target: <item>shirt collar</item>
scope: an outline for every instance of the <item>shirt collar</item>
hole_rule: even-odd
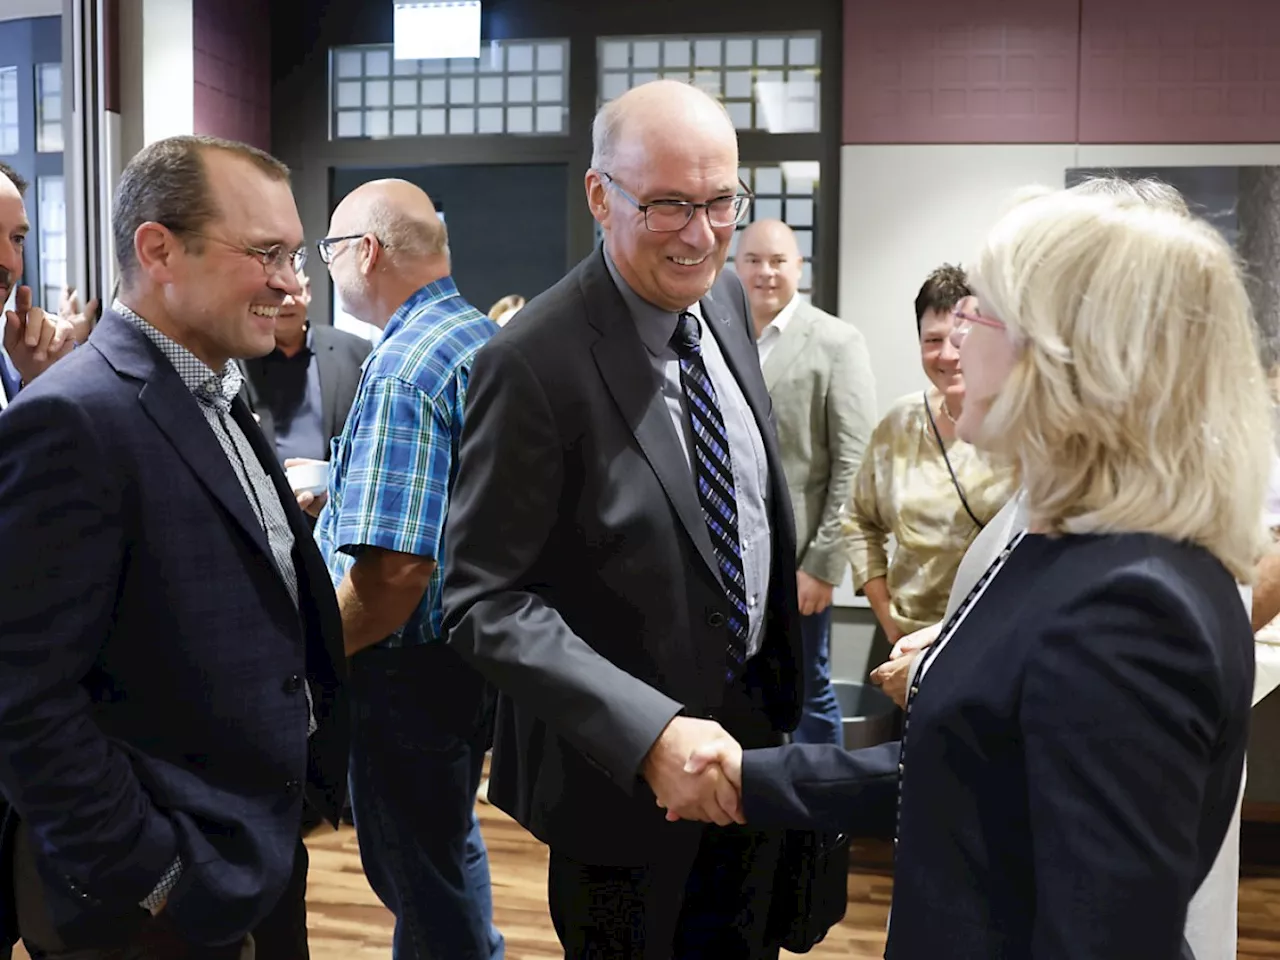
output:
[[[384,342],[410,323],[430,307],[443,300],[458,296],[458,291],[451,276],[446,276],[434,282],[421,287],[402,304],[392,316],[384,330],[380,342]]]
[[[237,365],[229,359],[220,372],[214,371],[189,350],[160,331],[117,298],[112,305],[115,312],[145,335],[160,351],[175,369],[184,384],[200,403],[228,412],[232,402],[242,388],[243,378]]]
[[[649,353],[656,358],[670,350],[670,342],[676,331],[679,317],[677,313],[666,311],[652,304],[638,295],[621,275],[606,246],[604,250],[605,261],[611,276],[629,310],[641,339]],[[694,303],[685,311],[701,318],[700,306]]]
[[[765,328],[757,339],[762,340],[768,335],[777,337],[782,335],[794,316],[800,301],[799,293],[796,293]],[[771,335],[770,331],[777,331]]]

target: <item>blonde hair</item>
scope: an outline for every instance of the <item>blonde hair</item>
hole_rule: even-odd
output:
[[[1055,533],[1145,532],[1199,544],[1215,555],[1240,582],[1252,582],[1254,564],[1266,547],[1260,518],[1273,454],[1272,426],[1266,382],[1259,358],[1250,304],[1233,251],[1210,225],[1172,210],[1082,191],[1042,192],[1024,197],[993,229],[969,274],[984,313],[1002,320],[1020,350],[1012,371],[984,420],[980,445],[1011,456],[1020,468],[1031,526]]]

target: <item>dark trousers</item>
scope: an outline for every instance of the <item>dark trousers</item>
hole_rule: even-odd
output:
[[[735,826],[723,827],[708,826],[692,856],[643,866],[621,867],[582,864],[551,851],[548,878],[549,911],[568,960],[776,960],[780,953],[777,944],[767,944],[766,926],[781,846],[781,834]]]
[[[801,625],[803,660],[804,702],[801,720],[793,736],[793,742],[807,744],[843,744],[841,711],[832,686],[830,671],[830,642],[831,606],[820,613],[801,617]]]
[[[20,935],[32,960],[245,960],[285,958],[289,960],[306,960],[305,886],[306,870],[305,850],[295,862],[295,874],[279,904],[264,923],[273,949],[257,949],[254,936],[247,936],[242,943],[217,947],[200,946],[187,941],[169,921],[163,910],[154,917],[141,907],[122,923],[120,933],[113,943],[69,948],[60,938],[50,919],[44,896],[44,882],[38,872],[32,853],[28,830],[20,825],[17,832],[13,858],[13,875]],[[300,935],[302,953],[296,952]]]
[[[473,808],[490,731],[493,698],[483,678],[443,642],[394,649],[368,648],[352,657],[349,687],[353,709],[350,775],[351,797],[362,863],[371,887],[396,918],[393,960],[496,960],[504,955],[503,940],[492,923],[492,899],[487,855]]]

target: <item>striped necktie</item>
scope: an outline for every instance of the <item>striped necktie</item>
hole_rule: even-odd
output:
[[[682,385],[693,438],[693,464],[700,505],[719,567],[729,605],[726,679],[731,682],[746,660],[749,618],[742,553],[740,544],[732,458],[723,417],[701,353],[699,320],[691,313],[681,313],[671,343],[679,359]]]

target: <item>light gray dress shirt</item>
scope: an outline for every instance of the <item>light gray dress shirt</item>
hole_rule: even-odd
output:
[[[686,309],[699,319],[702,358],[716,392],[729,443],[738,514],[738,528],[749,612],[747,658],[758,653],[763,641],[763,628],[771,568],[772,548],[767,506],[768,466],[763,440],[753,414],[720,349],[718,342],[696,303]],[[607,251],[605,257],[608,269],[629,310],[652,364],[692,476],[693,469],[691,429],[680,374],[679,358],[670,344],[678,323],[679,316],[655,306],[637,295],[621,276]]]

